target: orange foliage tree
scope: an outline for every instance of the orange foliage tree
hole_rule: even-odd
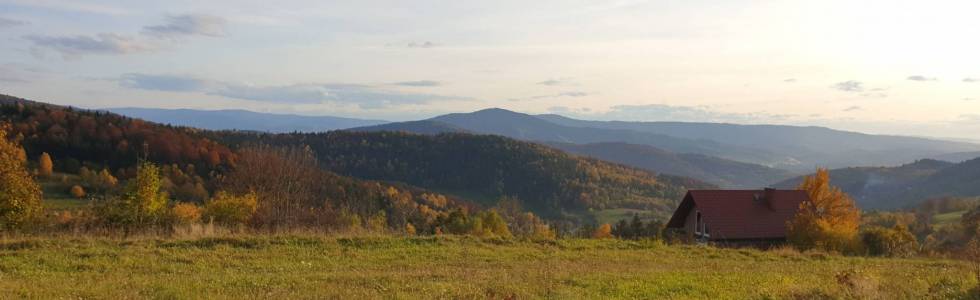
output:
[[[858,228],[860,221],[860,211],[856,206],[852,198],[839,188],[831,186],[828,169],[819,168],[813,176],[807,176],[798,188],[807,192],[809,200],[802,203],[794,219],[788,223],[788,239],[792,244],[801,249],[818,249],[847,252],[856,251],[859,244],[858,233]]]
[[[607,224],[603,224],[596,229],[593,233],[593,238],[600,239],[604,239],[613,238],[612,232],[612,228],[610,224],[606,223]]]

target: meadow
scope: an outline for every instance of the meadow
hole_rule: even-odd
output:
[[[452,236],[408,237],[382,236],[333,236],[304,234],[296,235],[226,235],[218,237],[168,238],[143,237],[119,238],[89,237],[0,237],[0,298],[137,298],[170,299],[204,298],[217,299],[266,298],[293,299],[324,298],[358,299],[371,298],[506,298],[600,299],[623,298],[669,299],[826,299],[845,298],[882,299],[963,299],[976,284],[970,266],[962,261],[918,258],[898,259],[838,256],[821,252],[802,253],[787,249],[764,251],[745,249],[724,249],[692,245],[666,245],[659,241],[563,239],[552,241],[525,241]]]

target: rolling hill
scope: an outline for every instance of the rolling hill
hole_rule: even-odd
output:
[[[243,110],[208,110],[174,109],[134,108],[109,108],[108,111],[127,116],[159,123],[213,130],[238,130],[272,132],[276,133],[297,131],[304,132],[318,132],[382,124],[387,122],[376,120],[367,120],[327,116],[306,116],[282,114],[261,113]]]
[[[589,144],[547,143],[553,147],[571,153],[623,164],[655,172],[695,178],[726,188],[759,188],[766,187],[771,183],[795,176],[795,174],[787,171],[754,164],[745,163],[698,154],[686,153],[674,153],[650,146],[621,143],[597,143]]]
[[[851,195],[863,209],[894,209],[915,205],[927,199],[950,196],[960,196],[967,197],[980,196],[980,158],[956,164],[937,160],[925,159],[897,167],[864,167],[835,169],[830,171],[831,182]],[[775,184],[775,186],[785,188],[795,186],[801,181],[803,177],[798,177]]]
[[[498,136],[455,133],[433,135],[387,132],[338,131],[326,133],[262,134],[238,133],[223,133],[223,140],[230,145],[259,142],[274,145],[308,145],[318,156],[322,165],[333,172],[364,179],[401,182],[478,201],[488,205],[505,196],[516,197],[531,211],[548,218],[580,217],[590,215],[589,211],[619,208],[630,208],[654,211],[659,216],[666,217],[689,188],[709,188],[713,186],[690,178],[656,174],[612,163],[575,156],[541,145]]]
[[[898,165],[906,162],[945,154],[980,150],[980,145],[967,143],[912,137],[867,134],[837,130],[821,127],[810,127],[775,125],[745,125],[713,123],[593,121],[579,120],[556,115],[539,115],[538,118],[560,125],[581,128],[596,128],[634,131],[700,140],[709,140],[728,145],[764,149],[773,155],[768,162],[763,162],[734,158],[738,160],[760,163],[774,167],[799,171],[812,171],[813,166],[824,166],[832,168],[867,165]]]

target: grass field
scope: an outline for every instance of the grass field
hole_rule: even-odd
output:
[[[357,299],[366,298],[504,298],[605,299],[612,298],[685,299],[848,298],[919,299],[959,297],[975,284],[964,262],[929,259],[885,259],[837,256],[820,253],[719,249],[701,246],[669,246],[656,242],[638,242],[607,240],[560,240],[556,242],[524,242],[456,237],[367,237],[345,238],[314,236],[272,236],[182,239],[20,238],[0,239],[0,298],[146,298],[169,299],[198,298],[261,298],[284,299],[323,298]]]

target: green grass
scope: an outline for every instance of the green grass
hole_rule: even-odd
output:
[[[947,213],[939,214],[934,215],[932,219],[934,225],[945,225],[960,222],[962,215],[966,213],[966,209],[961,211],[956,211]]]
[[[505,298],[606,299],[610,298],[687,299],[749,299],[811,297],[876,297],[886,299],[927,299],[930,293],[962,293],[975,284],[965,262],[930,259],[885,259],[835,256],[818,253],[802,254],[791,251],[768,252],[695,246],[667,246],[657,242],[636,242],[609,240],[560,240],[556,242],[525,242],[454,237],[432,237],[412,238],[386,237],[341,238],[316,236],[114,240],[101,238],[0,238],[0,298],[146,298],[169,299],[200,298],[264,298],[287,299],[324,298],[356,299],[371,298]],[[841,284],[837,278],[839,274],[850,274]]]
[[[43,193],[45,207],[50,210],[72,210],[80,208],[89,203],[85,200],[76,198],[70,195],[69,191],[72,186],[78,183],[79,179],[77,175],[61,173],[55,173],[49,177],[40,177],[37,179]]]

